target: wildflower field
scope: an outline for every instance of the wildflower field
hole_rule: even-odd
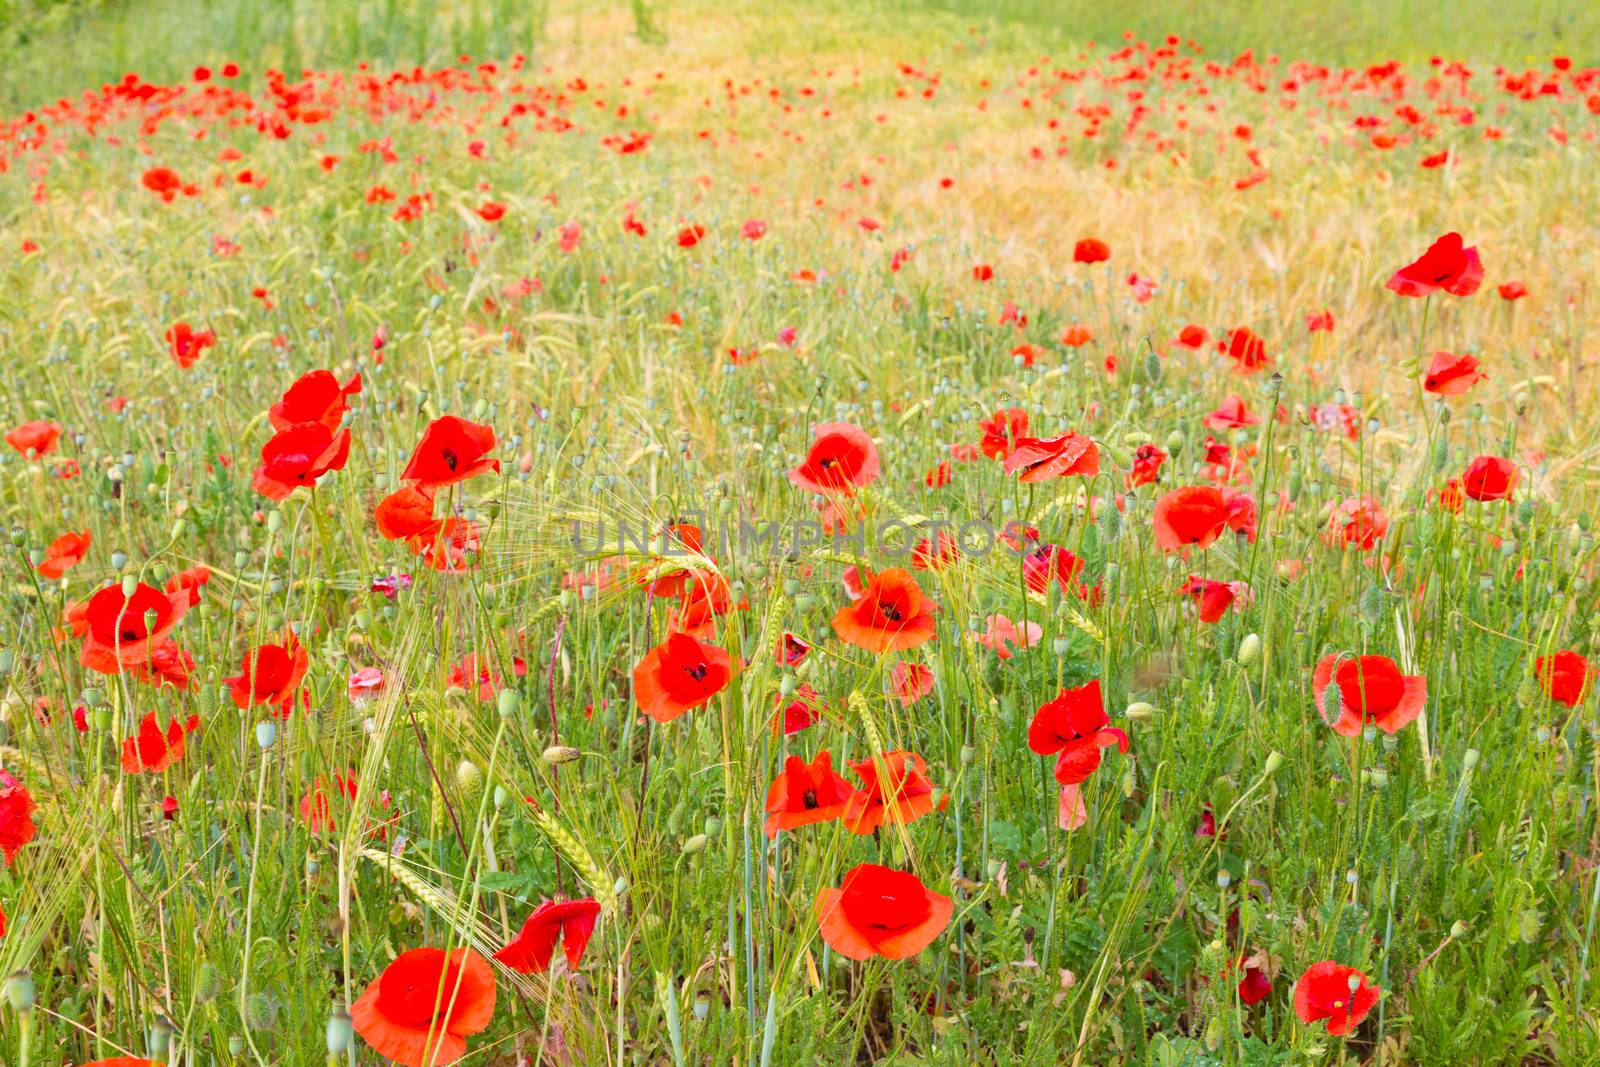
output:
[[[1134,11],[1076,1],[512,4],[503,1],[6,3],[0,27],[0,1065],[408,1064],[1559,1065],[1600,1064],[1600,721],[1597,717],[1600,291],[1600,15],[1578,4],[1351,5],[1344,14],[1249,2]]]

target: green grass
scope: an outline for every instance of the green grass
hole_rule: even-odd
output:
[[[464,1063],[749,1064],[1586,1064],[1600,1061],[1595,964],[1600,731],[1591,694],[1571,708],[1540,691],[1536,657],[1599,650],[1594,523],[1600,438],[1593,396],[1593,117],[1580,94],[1526,104],[1475,83],[1475,121],[1381,152],[1349,124],[1396,101],[1375,93],[1325,115],[1220,80],[1212,117],[1181,86],[1142,81],[1150,128],[1186,154],[1125,140],[1128,86],[1034,75],[1041,53],[1116,35],[1099,8],[686,5],[599,8],[172,5],[150,1],[71,11],[7,67],[6,95],[71,96],[126,69],[185,82],[195,63],[243,62],[240,88],[263,100],[266,66],[319,68],[330,116],[279,138],[230,117],[117,115],[90,132],[52,116],[38,151],[7,141],[0,202],[0,429],[47,418],[68,428],[56,454],[0,457],[0,761],[37,799],[39,835],[0,871],[0,974],[29,977],[35,1009],[0,1006],[0,1063],[25,1067],[131,1054],[180,1063],[329,1063],[326,1026],[403,951],[422,946],[498,949],[542,898],[593,894],[604,909],[581,969],[552,979],[498,971],[498,1009]],[[905,545],[788,544],[815,504],[785,477],[828,421],[856,423],[876,441],[884,473],[860,498],[871,523],[986,528],[1022,520],[1079,557],[1102,597],[1028,593],[1013,554],[978,554],[916,578],[939,606],[935,642],[878,656],[834,636],[846,568],[901,564]],[[715,617],[711,639],[746,663],[716,699],[667,724],[638,714],[631,673],[679,605],[632,582],[582,584],[618,547],[591,545],[595,523],[698,521],[736,609]],[[1258,5],[1167,12],[1215,58],[1249,48],[1328,60],[1456,52],[1483,66],[1521,44],[1457,7],[1384,27],[1375,4],[1338,23]],[[762,805],[786,753],[857,760],[899,748],[921,753],[946,808],[903,827],[856,838],[834,822],[765,838]],[[192,690],[86,670],[63,610],[116,581],[163,582],[199,563],[213,576],[173,636],[196,659]],[[494,427],[501,470],[440,492],[438,508],[480,525],[482,552],[444,573],[373,526],[427,424],[450,413]],[[850,963],[820,939],[813,900],[863,861],[910,870],[956,903],[951,927],[914,959]],[[251,488],[272,402],[313,368],[362,375],[347,466],[277,504]],[[1082,784],[1086,823],[1065,831],[1051,762],[1027,749],[1029,720],[1057,690],[1096,679],[1129,746]],[[1313,666],[1340,652],[1389,656],[1428,682],[1427,713],[1397,733],[1334,734],[1312,694]],[[1174,487],[1206,483],[1217,439],[1242,456],[1259,528],[1180,559],[1154,544],[1154,502]],[[951,460],[992,413],[1017,405],[1040,435],[1074,430],[1098,441],[1102,473],[1024,485],[992,459]],[[349,72],[521,52],[540,91],[493,97],[433,81],[369,95]],[[308,709],[235,708],[227,684],[247,650],[289,629],[309,651]],[[1291,985],[1324,958],[1359,967],[1386,996],[1349,1038],[1295,1019]],[[1448,228],[1481,248],[1488,280],[1477,296],[1403,300],[1382,283]],[[1260,331],[1281,378],[1166,347],[1187,323]],[[180,761],[156,774],[123,772],[122,744],[149,714],[201,720]],[[1523,474],[1513,500],[1441,508],[1438,491],[1482,454],[1513,457]],[[1425,397],[1416,355],[1474,352],[1490,376],[1461,399]],[[1389,526],[1370,551],[1328,542],[1329,510],[1365,493],[1383,504]],[[1254,596],[1208,625],[1176,591],[1190,575],[1249,583]],[[788,739],[770,729],[775,707],[803,682],[827,699],[824,720]],[[301,799],[347,770],[361,782],[326,833],[301,817]],[[973,638],[995,613],[1041,626],[1039,642],[1006,660]],[[52,538],[88,528],[93,549],[59,581],[35,570]],[[175,366],[163,336],[180,319],[219,338],[188,371]],[[935,691],[908,707],[891,692],[896,662],[926,664]],[[1159,485],[1126,486],[1134,449],[1151,442],[1170,453]],[[1231,393],[1273,420],[1229,431],[1203,421]],[[1272,995],[1252,1008],[1235,994],[1243,958],[1272,974]],[[139,182],[157,164],[199,187],[165,204]],[[1113,246],[1109,265],[1073,265],[1072,242],[1093,234]],[[797,670],[770,654],[785,630],[817,646]],[[1329,433],[1312,411],[1349,403],[1362,434]],[[375,700],[351,697],[351,672],[377,666],[389,684]],[[490,693],[453,671],[471,654],[490,666]],[[620,155],[602,140],[643,130],[649,149]],[[1080,107],[1103,103],[1113,117],[1086,139]],[[1131,298],[1131,272],[1160,281],[1148,304]],[[415,580],[391,601],[371,582],[400,573]],[[1252,148],[1271,177],[1241,192]],[[780,525],[779,544],[737,536],[760,522]],[[1443,145],[1461,160],[1436,172],[1418,161]],[[1309,334],[1304,315],[1328,308],[1336,331]],[[1532,295],[1512,305],[1494,287],[1515,277]],[[379,1062],[359,1038],[333,1060]],[[394,210],[424,192],[432,202],[410,222]],[[999,321],[1008,300],[1029,314],[1026,330]],[[493,225],[473,211],[491,197],[509,208]],[[1068,324],[1093,331],[1081,348],[1057,340]],[[1042,349],[1031,369],[1011,354],[1021,339]],[[673,571],[636,545],[629,566]],[[544,108],[499,122],[515,100]]]

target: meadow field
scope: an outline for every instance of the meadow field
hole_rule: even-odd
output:
[[[277,1064],[682,1065],[1576,1065],[1600,1063],[1600,658],[1600,242],[1600,10],[1576,3],[1108,5],[1075,0],[668,2],[0,0],[0,1067]]]

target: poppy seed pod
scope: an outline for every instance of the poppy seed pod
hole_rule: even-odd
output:
[[[255,730],[256,738],[259,748],[264,751],[271,748],[275,742],[277,735],[277,725],[272,721],[266,720],[257,724]]]
[[[33,981],[30,974],[19,971],[7,978],[3,985],[5,997],[13,1010],[19,1013],[27,1013],[33,1009],[35,1002],[35,990]]]
[[[1283,764],[1285,757],[1277,749],[1270,752],[1263,769],[1263,777],[1269,777],[1274,774]]]
[[[497,709],[499,716],[503,719],[508,719],[515,715],[518,709],[520,697],[516,690],[508,687],[499,691],[497,698]]]
[[[353,1037],[353,1028],[351,1018],[348,1012],[342,1007],[336,1009],[331,1013],[326,1026],[326,1047],[330,1056],[341,1056],[349,1050]]]

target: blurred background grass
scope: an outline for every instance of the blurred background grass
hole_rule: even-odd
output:
[[[587,34],[623,32],[646,43],[667,44],[673,35],[692,34],[709,13],[725,13],[727,5],[695,0],[634,0],[574,3],[567,0],[0,0],[0,104],[13,111],[113,80],[131,71],[158,82],[186,75],[195,64],[236,60],[250,68],[346,65],[362,59],[380,65],[440,62],[459,56],[535,55],[553,40],[576,44]],[[1269,0],[1222,0],[1133,6],[1101,0],[813,0],[808,4],[759,9],[776,42],[810,41],[782,31],[783,22],[821,31],[821,22],[844,20],[867,32],[913,21],[928,29],[976,30],[1024,37],[1044,50],[1087,41],[1116,42],[1126,30],[1148,40],[1174,34],[1199,41],[1211,54],[1230,55],[1246,49],[1332,64],[1363,64],[1392,58],[1420,62],[1435,54],[1512,65],[1543,61],[1553,54],[1570,54],[1578,64],[1595,62],[1600,48],[1600,5],[1586,0],[1537,0],[1512,5],[1489,0],[1461,0],[1449,5],[1417,0],[1354,0],[1318,5]]]

